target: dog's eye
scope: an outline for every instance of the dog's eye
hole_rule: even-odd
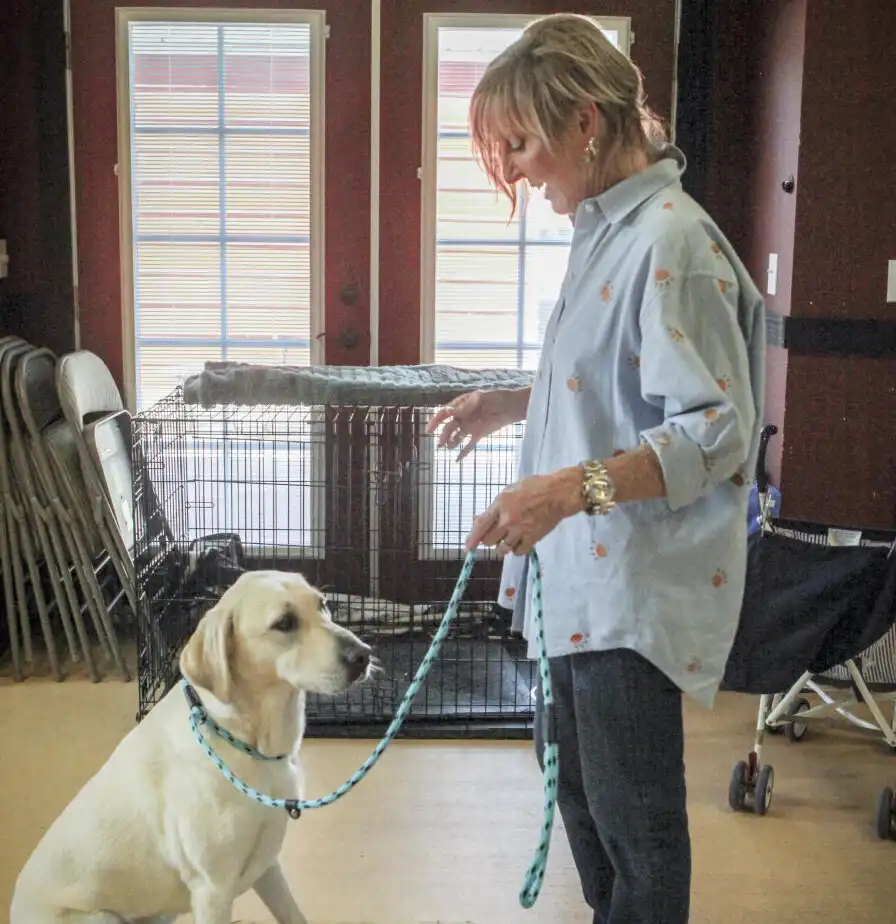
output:
[[[298,628],[298,619],[295,613],[284,613],[277,621],[272,624],[271,628],[276,631],[284,633],[295,632]]]

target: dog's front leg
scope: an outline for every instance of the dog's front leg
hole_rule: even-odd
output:
[[[278,924],[309,924],[297,904],[286,881],[279,864],[276,860],[259,878],[253,886],[255,892],[271,913]]]
[[[223,895],[210,884],[204,884],[192,891],[191,899],[191,909],[195,924],[231,924],[232,919],[233,897]]]

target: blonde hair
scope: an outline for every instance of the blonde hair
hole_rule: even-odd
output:
[[[592,18],[576,14],[552,14],[530,24],[520,38],[492,61],[474,91],[470,106],[470,127],[475,155],[493,184],[507,194],[515,211],[517,200],[516,184],[508,183],[504,175],[504,143],[496,129],[538,137],[550,151],[562,137],[580,105],[595,103],[606,122],[607,136],[601,140],[600,162],[605,165],[621,150],[649,149],[665,141],[665,131],[658,117],[647,107],[641,71],[608,39]]]

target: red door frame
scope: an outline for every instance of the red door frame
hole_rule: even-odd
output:
[[[367,364],[369,353],[370,215],[370,90],[371,30],[370,0],[265,0],[264,7],[275,9],[325,9],[330,30],[326,58],[325,160],[325,362],[337,364]],[[123,388],[123,350],[118,187],[114,168],[118,158],[115,35],[115,9],[123,6],[184,7],[178,0],[151,0],[147,4],[104,0],[71,0],[71,39],[74,146],[81,346],[101,356]],[[249,8],[260,6],[251,0],[190,0],[190,7]],[[344,345],[336,335],[350,326],[362,334],[355,347]],[[350,305],[340,298],[344,284],[355,284],[359,295]]]
[[[635,39],[631,55],[642,70],[652,106],[664,117],[670,116],[673,85],[675,0],[569,0],[561,5],[544,0],[381,0],[381,34],[388,37],[381,48],[381,93],[383,120],[380,160],[380,273],[379,296],[380,311],[379,364],[416,364],[420,358],[420,259],[421,191],[417,172],[422,162],[423,64],[424,13],[544,14],[562,11],[631,18]]]

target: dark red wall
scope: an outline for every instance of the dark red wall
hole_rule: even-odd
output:
[[[777,292],[765,297],[770,312],[795,320],[894,320],[896,308],[885,303],[887,261],[896,255],[896,187],[888,156],[896,137],[896,81],[891,38],[896,32],[896,4],[883,0],[844,4],[826,0],[729,0],[715,5],[712,105],[707,204],[735,243],[764,293],[769,252],[779,253]],[[769,346],[766,418],[782,430],[770,448],[771,473],[783,492],[786,516],[822,522],[887,527],[896,526],[896,357],[841,355]],[[790,175],[795,179],[795,191],[789,196],[780,185]]]
[[[896,32],[896,4],[888,0],[862,0],[850,4],[811,0],[807,8],[800,151],[791,313],[800,317],[859,321],[870,318],[896,320],[896,304],[886,304],[888,260],[896,258],[896,181],[891,156],[896,139],[896,57],[892,46]],[[852,357],[841,358],[791,357],[788,374],[787,437],[781,477],[789,485],[792,510],[823,514],[836,522],[849,522],[857,516],[861,524],[896,526],[896,355],[884,358]]]
[[[782,183],[789,175],[798,178],[805,24],[807,0],[759,0],[755,2],[734,1],[716,6],[714,29],[716,45],[707,185],[709,208],[734,243],[762,292],[767,294],[767,272],[770,252],[779,254],[776,295],[765,294],[767,308],[786,316],[790,314],[797,198],[783,191]],[[780,479],[785,419],[785,396],[789,357],[784,349],[769,345],[766,390],[766,420],[775,423],[781,432],[769,447],[769,464],[776,481]]]
[[[15,333],[60,353],[72,349],[75,343],[75,316],[71,258],[65,92],[65,58],[62,3],[7,0],[0,4],[0,238],[6,238],[10,260],[8,279],[0,279],[0,333]]]
[[[802,184],[796,230],[798,260],[794,270],[795,312],[803,316],[850,318],[878,317],[885,307],[887,261],[896,257],[896,187],[892,154],[896,131],[896,4],[890,0],[862,0],[850,3],[809,0],[806,29],[800,170]],[[890,317],[896,316],[896,307],[890,306]],[[848,243],[848,260],[843,244]]]

